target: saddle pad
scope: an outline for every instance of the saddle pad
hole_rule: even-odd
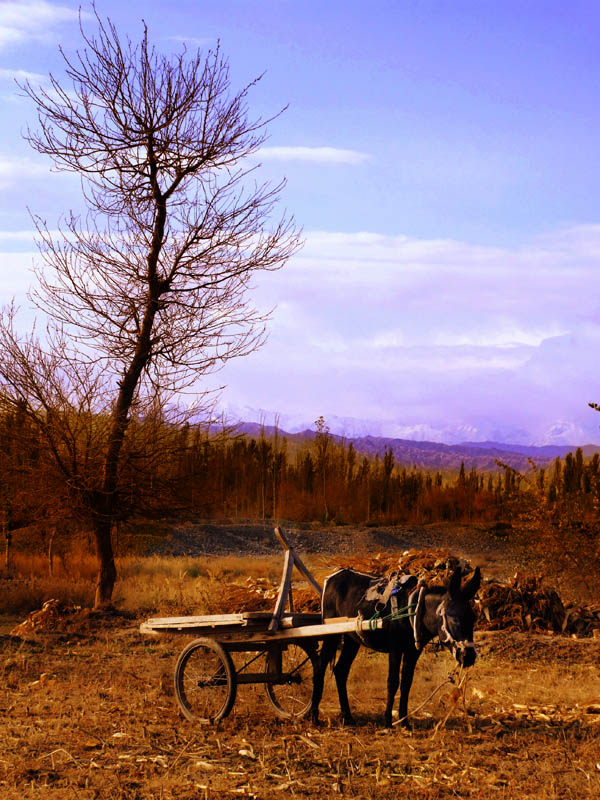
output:
[[[402,572],[395,572],[388,575],[373,580],[367,589],[364,596],[364,600],[385,606],[388,602],[393,594],[399,591],[403,591],[406,595],[416,586],[417,582],[416,577]]]

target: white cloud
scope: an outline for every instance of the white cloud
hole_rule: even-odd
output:
[[[166,37],[165,37],[167,41],[173,41],[201,48],[211,44],[215,44],[217,40],[207,37],[196,37],[184,35],[175,35]]]
[[[571,424],[579,440],[599,440],[596,417],[586,408],[588,400],[599,402],[595,369],[600,341],[600,292],[596,290],[600,267],[600,224],[569,227],[514,248],[485,247],[455,240],[422,240],[406,236],[386,236],[368,232],[352,233],[308,232],[306,246],[283,270],[263,277],[253,298],[264,308],[279,304],[265,348],[247,359],[227,366],[218,377],[248,404],[286,413],[307,411],[392,421],[407,428],[426,424],[436,430],[472,426],[480,432],[472,438],[548,441],[556,439],[557,421]],[[285,390],[273,392],[274,377]]]
[[[0,188],[4,189],[24,179],[34,179],[42,177],[47,178],[51,173],[50,168],[47,162],[33,160],[27,157],[15,156],[10,157],[8,156],[0,155]]]
[[[296,161],[309,162],[321,164],[336,164],[359,165],[371,159],[370,155],[354,150],[329,147],[275,146],[277,147],[264,147],[259,150],[258,157],[263,160]]]
[[[30,251],[16,253],[0,252],[0,306],[4,305],[16,296],[22,302],[25,294],[33,281],[33,262],[39,256],[37,252]]]
[[[0,4],[0,49],[21,44],[30,40],[45,42],[51,39],[53,29],[61,24],[76,21],[79,13],[74,9],[48,2],[44,0],[9,0]]]
[[[37,73],[30,72],[22,69],[0,69],[0,80],[8,80],[12,81],[15,80],[21,83],[28,81],[34,84],[42,84],[48,82],[48,76]]]
[[[528,327],[522,322],[493,319],[488,326],[476,330],[452,332],[439,332],[433,336],[433,343],[442,346],[492,348],[512,350],[523,346],[528,347],[538,347],[547,339],[569,333],[563,327],[556,325],[551,325],[544,327]]]
[[[36,235],[36,230],[20,230],[18,231],[0,231],[0,243],[9,242],[18,242],[31,243],[34,239]]]
[[[370,233],[308,233],[306,248],[281,271],[263,274],[251,299],[262,308],[277,306],[266,347],[249,357],[232,362],[216,377],[240,403],[287,413],[338,415],[385,420],[398,429],[443,431],[444,440],[493,438],[508,441],[558,441],[564,429],[579,442],[599,440],[596,417],[587,407],[587,401],[600,402],[595,366],[600,345],[600,295],[598,285],[600,226],[578,226],[557,232],[518,248],[487,248],[449,240],[424,241],[404,236],[388,237]],[[31,277],[30,269],[35,253],[1,253],[0,299],[23,292]],[[0,246],[7,250],[19,243],[31,251],[31,230],[0,232]]]
[[[520,248],[489,248],[453,240],[421,240],[404,236],[382,236],[370,233],[341,233],[307,232],[305,248],[285,267],[286,281],[298,291],[318,289],[322,293],[334,292],[336,297],[350,302],[362,295],[370,301],[365,307],[366,314],[375,303],[382,321],[397,308],[404,322],[414,327],[411,313],[420,308],[419,331],[426,325],[434,332],[440,314],[453,332],[454,340],[460,336],[465,344],[481,334],[480,318],[493,312],[494,330],[485,332],[498,344],[526,343],[569,330],[561,320],[570,315],[589,312],[594,304],[595,293],[589,291],[598,281],[600,229],[599,229],[572,228],[573,245],[566,249],[563,232],[554,240],[547,236],[542,248],[537,241]],[[398,329],[395,318],[390,328]]]
[[[375,334],[370,343],[375,349],[388,348],[396,348],[406,346],[406,337],[403,331],[397,328],[387,330],[379,331]]]

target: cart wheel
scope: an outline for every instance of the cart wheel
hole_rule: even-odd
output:
[[[274,672],[288,678],[280,683],[266,683],[265,688],[267,696],[276,715],[282,719],[301,718],[309,714],[311,705],[314,671],[317,664],[317,655],[316,650],[307,648],[300,644],[292,643],[273,649],[267,654],[266,665],[266,672]]]
[[[227,716],[233,707],[236,697],[237,681],[230,654],[217,642],[209,638],[198,638],[187,645],[180,654],[175,669],[175,691],[178,703],[185,717],[190,720],[207,723],[213,723]]]

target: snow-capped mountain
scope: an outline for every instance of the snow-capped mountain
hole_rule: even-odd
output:
[[[508,424],[500,425],[495,421],[470,424],[462,422],[439,425],[424,423],[409,424],[393,420],[373,420],[324,414],[325,421],[331,433],[350,439],[366,437],[380,437],[418,442],[430,442],[448,445],[484,445],[506,450],[512,445],[522,448],[556,446],[571,448],[600,440],[597,425],[586,429],[568,421],[557,420],[549,426],[538,430],[528,430]],[[227,422],[233,423],[242,422],[262,424],[268,427],[277,427],[291,434],[315,429],[315,420],[302,413],[280,413],[272,410],[224,404],[220,408]]]

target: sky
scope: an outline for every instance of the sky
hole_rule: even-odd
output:
[[[164,53],[213,48],[218,40],[230,62],[233,88],[238,90],[259,75],[264,75],[248,96],[252,115],[269,117],[286,108],[269,126],[269,138],[256,159],[266,180],[287,180],[280,202],[303,229],[305,245],[280,271],[256,277],[251,299],[261,309],[274,309],[267,343],[257,352],[227,364],[218,375],[205,377],[199,388],[224,386],[220,405],[229,415],[270,422],[277,413],[282,427],[303,428],[323,414],[332,430],[454,442],[491,440],[531,444],[600,442],[600,417],[587,403],[600,401],[600,159],[597,141],[600,124],[600,5],[596,2],[449,0],[326,0],[174,0],[170,2],[97,0],[97,12],[112,19],[121,33],[138,40],[145,20],[151,41]],[[15,77],[43,84],[49,72],[64,76],[58,45],[71,54],[81,45],[76,2],[0,2],[0,304],[17,299],[27,325],[31,319],[26,297],[36,255],[30,212],[41,216],[52,229],[61,215],[82,204],[78,178],[57,172],[22,139],[25,128],[36,125],[35,107],[15,87]],[[82,3],[83,24],[93,31],[90,4]]]

